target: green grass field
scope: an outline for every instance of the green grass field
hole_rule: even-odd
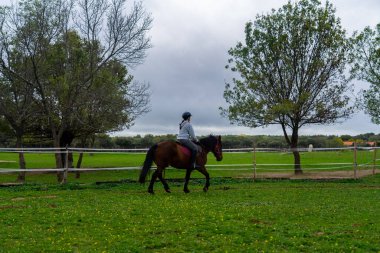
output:
[[[20,186],[0,187],[0,252],[380,252],[380,174],[356,180],[350,179],[331,181],[291,180],[252,180],[252,169],[243,172],[233,164],[253,164],[253,153],[224,153],[224,159],[220,164],[210,155],[208,164],[233,165],[225,170],[210,167],[211,185],[208,193],[201,191],[205,181],[200,173],[194,171],[189,185],[190,193],[186,195],[183,191],[184,170],[167,170],[165,177],[182,179],[168,182],[173,193],[166,194],[160,182],[155,185],[155,195],[147,194],[147,185],[140,185],[134,182],[138,177],[139,170],[123,171],[83,172],[78,180],[73,173],[69,173],[68,184],[58,185],[54,174],[27,174],[27,183]],[[85,154],[82,167],[118,167],[141,166],[145,154]],[[353,153],[348,151],[302,153],[303,167],[315,168],[316,164],[331,163],[349,163],[353,161]],[[26,154],[27,168],[54,168],[54,157],[50,154]],[[257,164],[293,163],[293,155],[288,153],[256,153]],[[17,154],[0,153],[0,168],[18,168]],[[358,155],[358,163],[371,166],[374,153],[361,151]],[[13,182],[17,174],[0,174],[0,183]],[[333,164],[330,170],[340,170]],[[291,165],[282,168],[293,170]],[[263,165],[263,171],[269,169]]]
[[[22,186],[0,188],[0,252],[380,252],[380,175],[357,180],[349,180],[329,182],[325,181],[272,181],[264,180],[253,182],[247,179],[212,179],[209,193],[202,192],[203,180],[191,181],[189,186],[192,193],[186,194],[182,192],[182,183],[171,183],[172,194],[165,193],[161,185],[157,184],[155,195],[146,194],[146,187],[135,183],[115,184],[89,184],[70,183],[66,185],[48,184],[29,184]]]

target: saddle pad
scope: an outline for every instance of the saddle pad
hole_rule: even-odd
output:
[[[175,142],[180,146],[181,153],[182,151],[185,155],[190,156],[191,156],[191,150],[185,146],[183,145],[178,141]],[[197,145],[196,144],[197,148],[197,152],[198,154],[202,152],[202,150],[201,146]]]
[[[180,145],[180,148],[181,152],[188,156],[191,156],[191,151],[186,147],[182,145]]]

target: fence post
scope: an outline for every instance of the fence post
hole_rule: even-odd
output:
[[[358,143],[354,142],[354,165],[353,163],[354,167],[353,165],[354,173],[354,178],[357,179],[357,144]]]
[[[375,142],[374,147],[373,163],[373,169],[372,174],[375,175],[376,166],[377,154],[376,155],[377,149],[377,142]]]
[[[254,178],[254,182],[256,179],[256,146],[254,142],[253,151],[253,162]]]

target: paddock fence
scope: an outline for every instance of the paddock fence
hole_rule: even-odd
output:
[[[360,147],[355,144],[351,147],[329,148],[301,148],[295,149],[273,148],[245,148],[223,149],[224,158],[222,162],[218,163],[208,163],[207,168],[211,173],[231,177],[249,177],[254,179],[267,178],[356,178],[365,175],[369,175],[379,173],[379,164],[378,151],[379,147]],[[61,172],[63,175],[63,183],[67,181],[69,173],[93,172],[102,171],[136,171],[140,169],[148,149],[106,149],[84,148],[0,148],[0,176],[18,173],[32,174]],[[126,165],[133,155],[139,155],[140,160],[131,165],[124,167],[114,166],[116,165],[100,167],[96,166],[76,168],[69,166],[68,158],[70,153],[72,155],[86,154],[90,156],[103,155],[109,154],[126,156]],[[53,164],[50,168],[35,168],[19,169],[17,158],[19,154],[28,155],[36,154],[43,155],[51,155],[51,159],[54,160],[54,155],[61,154],[65,160],[63,168],[54,168]],[[294,169],[297,164],[294,165],[293,154],[296,150],[300,153],[301,161],[302,174],[296,174]],[[209,161],[213,161],[210,156]],[[8,159],[12,156],[12,160]]]

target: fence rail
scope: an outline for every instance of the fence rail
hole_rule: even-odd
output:
[[[87,153],[143,153],[147,152],[149,148],[117,149],[93,148],[73,148],[67,147],[69,148],[0,148],[0,152],[7,153],[63,153],[68,152]],[[223,149],[223,152],[229,153],[256,152],[278,152],[289,153],[298,151],[299,152],[317,152],[330,151],[357,150],[376,150],[380,149],[380,147],[361,147],[348,147],[326,148],[270,148],[237,148]]]
[[[302,163],[302,170],[308,171],[317,170],[349,169],[354,171],[354,176],[356,179],[357,171],[358,169],[365,166],[373,168],[373,175],[378,166],[377,161],[380,161],[376,156],[377,151],[380,147],[359,147],[356,145],[352,147],[326,148],[299,148],[295,149],[287,148],[243,148],[223,149],[223,152],[228,153],[253,153],[252,163],[240,164],[207,165],[209,170],[252,171],[255,178],[258,171],[289,171],[297,164],[291,163],[273,163],[269,164],[265,163],[257,163],[256,154],[264,152],[291,153],[296,151],[301,152],[315,152],[338,151],[353,151],[353,157],[352,162],[334,163],[318,163],[310,164]],[[147,152],[149,148],[127,149],[110,149],[88,148],[74,148],[68,147],[66,148],[0,148],[0,153],[20,153],[59,154],[80,153],[89,153],[93,154],[97,153],[108,154],[143,154]],[[36,169],[1,169],[1,163],[8,162],[11,161],[0,161],[0,174],[17,173],[23,172],[27,173],[50,172],[63,172],[67,176],[68,172],[104,171],[111,171],[134,170],[140,169],[140,166],[107,168],[58,168]],[[358,164],[357,159],[357,151],[374,151],[373,159],[364,164]]]

